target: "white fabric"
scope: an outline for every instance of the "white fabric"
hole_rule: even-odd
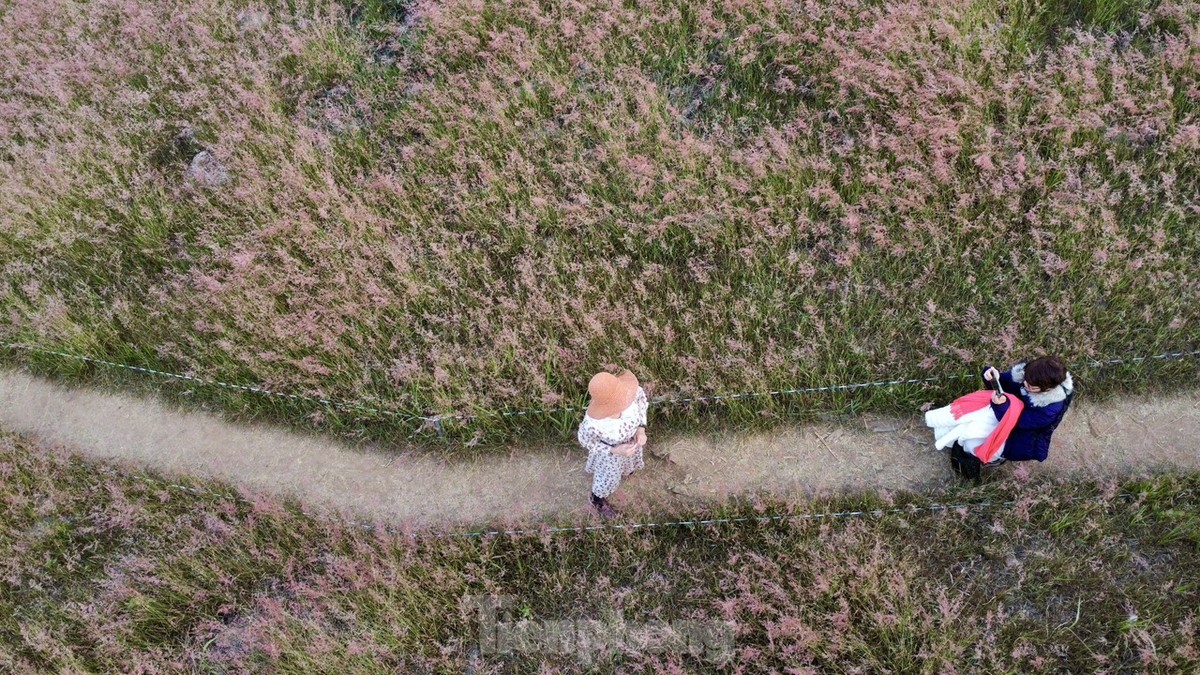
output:
[[[1021,385],[1024,381],[1025,362],[1022,362],[1014,365],[1010,370],[1010,374],[1014,382]]]
[[[958,443],[968,452],[975,455],[975,450],[979,448],[1000,424],[990,405],[955,420],[950,406],[928,411],[925,415],[926,425],[934,430],[935,447],[940,450]],[[996,456],[1000,457],[1003,453],[1003,446]]]

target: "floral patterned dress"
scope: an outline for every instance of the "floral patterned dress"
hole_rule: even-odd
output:
[[[584,470],[593,475],[592,491],[597,497],[607,498],[617,490],[621,479],[636,470],[644,468],[643,451],[639,448],[629,458],[612,454],[611,448],[633,440],[638,428],[646,425],[648,402],[644,390],[639,386],[633,403],[616,418],[595,419],[585,414],[577,434],[578,442],[590,452]]]

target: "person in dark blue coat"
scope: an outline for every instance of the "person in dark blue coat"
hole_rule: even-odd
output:
[[[1004,446],[1002,457],[1009,461],[1046,460],[1052,435],[1062,419],[1074,395],[1073,381],[1060,358],[1053,356],[1046,356],[1028,362],[1015,365],[1010,371],[1002,373],[990,366],[984,370],[982,377],[990,388],[993,379],[997,377],[1003,390],[1021,398],[1025,406]],[[1003,417],[1010,405],[1006,399],[1002,404],[992,403],[991,407],[998,421]]]

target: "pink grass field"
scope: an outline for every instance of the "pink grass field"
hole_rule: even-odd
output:
[[[0,18],[0,338],[228,381],[426,414],[578,403],[591,372],[618,364],[634,369],[658,396],[763,390],[968,370],[1046,350],[1076,360],[1193,348],[1200,336],[1200,193],[1196,159],[1200,146],[1200,4],[1184,0],[1083,3],[1080,15],[1038,14],[1021,0],[787,1],[534,2],[525,0],[392,3],[5,0]]]
[[[9,672],[245,673],[624,672],[1060,673],[1192,672],[1199,667],[1196,568],[1200,561],[1197,476],[1161,476],[1118,484],[1037,482],[1023,473],[972,491],[926,497],[880,494],[789,504],[743,503],[696,516],[754,517],[798,512],[891,509],[941,502],[993,502],[994,508],[891,514],[843,520],[794,520],[781,523],[445,539],[368,530],[337,518],[301,516],[296,505],[223,485],[184,480],[199,496],[169,486],[179,482],[108,465],[85,463],[10,434],[0,435],[0,671]],[[473,598],[508,596],[513,604],[501,617],[512,627],[576,620],[612,627],[720,623],[730,631],[721,649],[689,651],[665,640],[552,643],[544,639],[500,643],[481,634]]]

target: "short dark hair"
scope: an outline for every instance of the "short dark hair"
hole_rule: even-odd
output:
[[[1042,389],[1049,389],[1057,386],[1065,381],[1067,373],[1066,368],[1061,359],[1056,356],[1045,356],[1028,362],[1025,367],[1025,382]]]

